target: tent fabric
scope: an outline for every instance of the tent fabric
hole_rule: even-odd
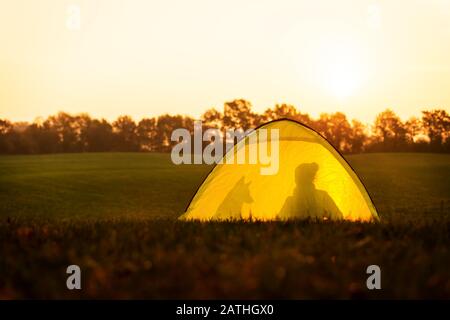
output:
[[[267,123],[254,130],[226,153],[223,162],[216,165],[196,192],[187,209],[180,219],[185,220],[262,220],[311,219],[365,221],[375,221],[379,219],[375,208],[363,184],[348,163],[328,141],[312,129],[293,120],[283,119]],[[266,129],[269,143],[271,130],[278,129],[279,162],[277,174],[261,175],[261,167],[268,166],[262,163],[251,164],[248,160],[243,164],[236,163],[237,153],[245,151],[246,156],[251,151],[262,147],[262,139],[256,141],[251,139],[252,135],[262,138],[261,129]],[[233,158],[236,162],[228,161]]]

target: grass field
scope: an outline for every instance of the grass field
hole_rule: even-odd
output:
[[[381,222],[377,224],[338,222],[209,223],[181,222],[176,220],[210,169],[206,166],[174,166],[167,154],[136,154],[106,153],[0,157],[0,298],[421,298],[450,298],[450,155],[432,154],[371,154],[348,156],[349,161],[363,180],[380,214]],[[83,271],[82,291],[66,290],[66,267],[71,264],[78,264]],[[382,269],[382,291],[366,290],[366,266],[377,263]]]

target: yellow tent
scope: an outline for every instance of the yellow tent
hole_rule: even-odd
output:
[[[303,219],[308,218],[317,219],[373,221],[379,219],[375,208],[365,188],[354,171],[336,149],[319,134],[310,128],[293,120],[281,119],[264,124],[253,131],[227,152],[221,163],[217,164],[209,174],[192,199],[186,211],[180,218],[184,220],[230,220],[241,219],[268,220]],[[274,161],[278,161],[276,173],[266,174],[261,169],[269,165],[260,161],[252,163],[248,160],[252,151],[261,150],[267,147]],[[246,157],[245,163],[238,163],[238,154],[243,152]],[[278,140],[272,137],[272,132],[277,132]]]

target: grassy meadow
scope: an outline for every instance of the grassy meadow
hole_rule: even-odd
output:
[[[450,298],[450,155],[436,154],[368,154],[347,156],[348,160],[364,182],[381,217],[381,223],[317,222],[307,221],[259,223],[211,223],[181,222],[176,219],[182,212],[211,167],[191,165],[174,166],[167,154],[121,153],[72,154],[0,157],[0,298],[294,298]],[[82,290],[66,290],[66,266],[77,263],[82,269]],[[382,273],[382,290],[366,290],[366,267],[372,264],[380,265]]]

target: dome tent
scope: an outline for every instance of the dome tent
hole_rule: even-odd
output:
[[[303,219],[307,218],[320,219],[362,221],[373,221],[379,219],[375,208],[364,186],[354,171],[342,156],[327,140],[314,130],[298,122],[286,118],[269,122],[255,129],[225,154],[223,161],[215,166],[194,195],[186,211],[179,219],[186,220],[223,220],[250,219],[266,221],[270,220]],[[248,155],[252,148],[261,148],[262,140],[251,139],[252,136],[261,137],[262,128],[269,132],[274,129],[278,129],[278,169],[275,174],[267,175],[261,174],[261,163],[255,164],[246,163],[240,164],[227,160],[230,158],[234,159],[238,152],[243,152]]]

